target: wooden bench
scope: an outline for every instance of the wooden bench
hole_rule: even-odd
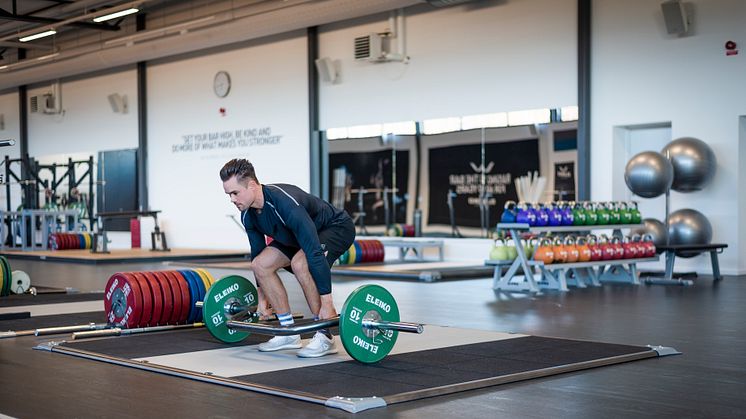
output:
[[[666,267],[663,279],[647,278],[644,283],[649,284],[676,285],[692,285],[694,281],[685,279],[673,277],[674,262],[676,256],[685,257],[691,257],[703,252],[709,252],[711,257],[711,261],[713,276],[716,281],[722,279],[719,268],[718,254],[722,252],[729,245],[720,243],[715,243],[711,244],[681,245],[667,245],[657,246],[657,250],[665,254]]]

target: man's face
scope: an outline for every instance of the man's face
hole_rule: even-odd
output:
[[[255,194],[253,189],[248,186],[254,183],[252,180],[248,180],[246,185],[240,183],[234,175],[233,177],[223,183],[225,193],[229,196],[232,203],[241,211],[248,209],[255,200],[256,199]]]

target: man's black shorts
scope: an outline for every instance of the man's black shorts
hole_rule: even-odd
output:
[[[340,224],[336,224],[318,232],[318,235],[322,248],[326,253],[326,258],[330,268],[336,260],[346,251],[347,251],[354,241],[356,233],[354,223],[347,217],[346,221]],[[276,241],[272,241],[268,246],[273,247],[279,250],[291,260],[300,249],[292,246],[287,246]],[[292,272],[289,265],[285,269]]]

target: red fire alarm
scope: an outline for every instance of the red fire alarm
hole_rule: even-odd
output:
[[[726,56],[738,55],[738,51],[736,42],[730,40],[725,43]]]

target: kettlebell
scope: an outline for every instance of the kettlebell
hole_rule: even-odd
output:
[[[623,224],[631,224],[632,222],[632,215],[631,210],[626,202],[619,202],[618,205],[619,210],[620,214],[620,223]]]
[[[656,254],[657,250],[653,241],[653,239],[652,235],[648,234],[644,235],[644,240],[646,247],[645,257],[654,257]]]
[[[543,262],[545,264],[549,264],[553,263],[554,255],[551,244],[551,240],[547,238],[540,239],[539,245],[534,253],[533,258],[534,260]]]
[[[576,246],[578,253],[578,262],[586,262],[590,261],[592,256],[591,251],[587,243],[586,238],[582,237],[578,237],[576,240]]]
[[[624,256],[624,249],[622,245],[621,239],[617,236],[615,236],[611,238],[611,245],[614,252],[614,259],[622,259]]]
[[[564,248],[567,253],[566,262],[569,263],[576,263],[579,259],[579,252],[575,244],[575,239],[571,236],[567,236],[564,240]]]
[[[569,226],[573,225],[574,219],[572,209],[567,203],[563,203],[562,205],[561,214],[562,222],[561,220],[561,225],[565,226]]]
[[[548,226],[558,226],[562,225],[562,214],[558,207],[556,203],[548,203],[552,207],[548,211]]]
[[[536,227],[542,227],[547,226],[549,222],[549,217],[548,212],[545,205],[539,202],[535,211],[536,217]]]
[[[582,204],[580,202],[576,203],[575,202],[571,202],[573,218],[573,225],[586,225],[587,221],[586,213],[583,208]]]
[[[500,220],[501,223],[515,223],[517,214],[516,211],[516,203],[513,201],[506,201],[504,207]]]
[[[568,253],[563,244],[561,238],[556,237],[553,242],[552,250],[554,253],[554,263],[565,263],[568,257]]]
[[[597,224],[598,220],[598,216],[595,210],[595,205],[591,202],[585,202],[583,208],[584,206],[584,211],[586,215],[586,225],[593,225]]]
[[[634,259],[638,257],[638,251],[637,244],[632,241],[630,237],[625,237],[622,242],[623,254],[623,259]]]
[[[517,246],[515,239],[513,239],[513,245],[510,245],[506,243],[507,255],[509,260],[514,260],[516,259],[518,254],[517,253],[516,244]]]
[[[604,234],[600,236],[599,241],[602,254],[602,260],[612,260],[616,258],[616,252],[613,246],[609,241],[609,239],[607,235]]]
[[[597,225],[606,225],[610,224],[610,216],[609,211],[604,203],[596,203]]]
[[[638,224],[642,223],[642,219],[641,214],[638,208],[638,203],[635,201],[631,201],[629,204],[631,216],[631,223],[634,224]]]
[[[535,238],[533,238],[525,241],[525,243],[524,250],[527,258],[530,259],[532,258],[535,251],[536,250],[537,242]]]
[[[607,205],[608,210],[610,219],[609,222],[611,224],[620,224],[621,220],[621,214],[619,209],[616,203],[614,202],[608,202]]]
[[[500,239],[496,239],[492,248],[489,255],[489,260],[508,260],[508,255],[504,240]]]
[[[536,223],[536,216],[533,210],[529,209],[528,204],[521,204],[519,208],[516,218],[516,222],[522,224],[527,224],[530,226],[534,226]]]
[[[590,248],[591,254],[591,261],[598,261],[603,259],[602,250],[598,243],[597,237],[593,235],[587,235],[586,238],[588,245],[589,250]]]

